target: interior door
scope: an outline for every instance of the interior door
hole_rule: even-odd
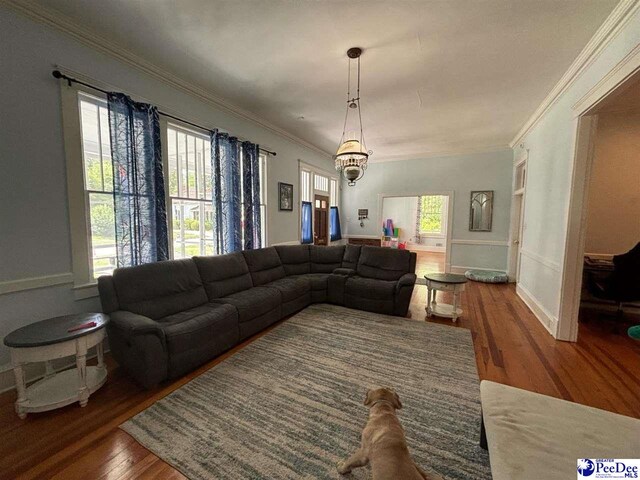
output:
[[[315,195],[314,202],[314,245],[328,245],[328,234],[329,196]]]

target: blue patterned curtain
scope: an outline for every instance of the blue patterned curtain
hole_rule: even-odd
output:
[[[304,244],[313,243],[312,217],[312,203],[303,201],[301,204],[301,243]]]
[[[223,254],[242,250],[241,191],[239,146],[237,138],[212,130],[211,137],[213,183],[213,215],[214,246],[217,254]]]
[[[126,95],[119,93],[108,93],[108,100],[110,139],[113,164],[113,186],[116,240],[118,267],[131,266],[168,259],[168,243],[164,181],[161,156],[160,129],[157,108],[147,104],[134,102]]]
[[[333,205],[330,209],[330,241],[336,241],[342,239],[338,207]]]
[[[243,196],[244,214],[244,250],[261,248],[261,223],[260,200],[260,182],[259,159],[259,150],[258,145],[246,141],[242,143]]]

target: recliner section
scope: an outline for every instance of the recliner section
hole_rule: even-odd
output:
[[[406,316],[415,282],[415,253],[377,247],[296,245],[272,247],[217,256],[167,261],[114,270],[113,276],[99,277],[98,284],[103,310],[112,317],[107,329],[113,357],[142,385],[148,388],[165,380],[181,376],[276,322],[314,303],[327,302],[368,311]]]

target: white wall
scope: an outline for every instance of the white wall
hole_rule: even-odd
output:
[[[342,186],[342,215],[346,235],[360,235],[379,236],[381,232],[378,208],[379,194],[400,195],[411,195],[431,192],[454,191],[453,200],[449,207],[453,209],[452,237],[451,266],[483,268],[506,270],[507,260],[513,162],[513,153],[509,148],[498,151],[410,160],[371,163],[362,179],[354,187]],[[469,232],[469,200],[471,190],[495,190],[492,232]],[[365,220],[364,229],[359,226],[357,211],[361,208],[369,208],[369,220]]]
[[[418,206],[418,196],[415,197],[388,197],[383,200],[382,219],[385,224],[387,219],[392,219],[394,227],[400,229],[399,242],[408,242],[418,241],[415,239],[417,214]]]
[[[599,114],[598,120],[593,163],[589,191],[586,243],[584,252],[610,255],[624,253],[640,242],[640,111]]]
[[[634,15],[621,29],[615,37],[586,67],[575,81],[550,107],[538,122],[518,143],[522,142],[529,151],[522,245],[519,285],[540,310],[549,318],[550,330],[555,333],[559,311],[561,281],[563,272],[565,242],[567,231],[570,189],[578,119],[571,108],[631,51],[640,43],[640,14],[637,9]]]
[[[58,31],[27,19],[0,5],[0,64],[0,111],[1,115],[0,138],[0,286],[6,286],[18,280],[44,276],[42,282],[47,283],[52,275],[71,273],[71,249],[67,205],[66,181],[59,84],[50,74],[55,65],[62,65],[179,114],[194,122],[217,127],[275,150],[278,155],[269,159],[268,174],[268,232],[270,244],[298,240],[298,158],[329,171],[333,168],[329,157],[290,141],[255,123],[218,109],[110,57],[90,49]],[[74,312],[100,310],[97,297],[76,302],[72,285],[68,284],[0,295],[0,339],[19,326],[52,316]],[[280,212],[277,208],[277,185],[279,181],[293,184],[296,199],[294,212]],[[0,345],[0,374],[9,360],[8,350]]]

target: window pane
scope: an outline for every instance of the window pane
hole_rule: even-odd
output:
[[[197,192],[196,173],[195,139],[192,135],[187,135],[187,164],[188,190],[188,198],[198,198]]]
[[[187,151],[186,136],[183,132],[178,132],[177,137],[177,150],[178,172],[178,182],[179,192],[177,196],[188,197],[187,168],[186,149]]]
[[[168,171],[169,196],[177,196],[178,192],[178,182],[177,149],[177,144],[176,137],[177,133],[174,129],[168,128],[167,133]]]
[[[203,143],[203,150],[204,172],[204,184],[205,198],[210,200],[212,197],[212,177],[211,154],[211,148],[210,141],[206,140]]]
[[[89,210],[91,238],[91,254],[93,277],[96,278],[102,275],[110,274],[117,265],[113,196],[108,193],[89,193]]]

